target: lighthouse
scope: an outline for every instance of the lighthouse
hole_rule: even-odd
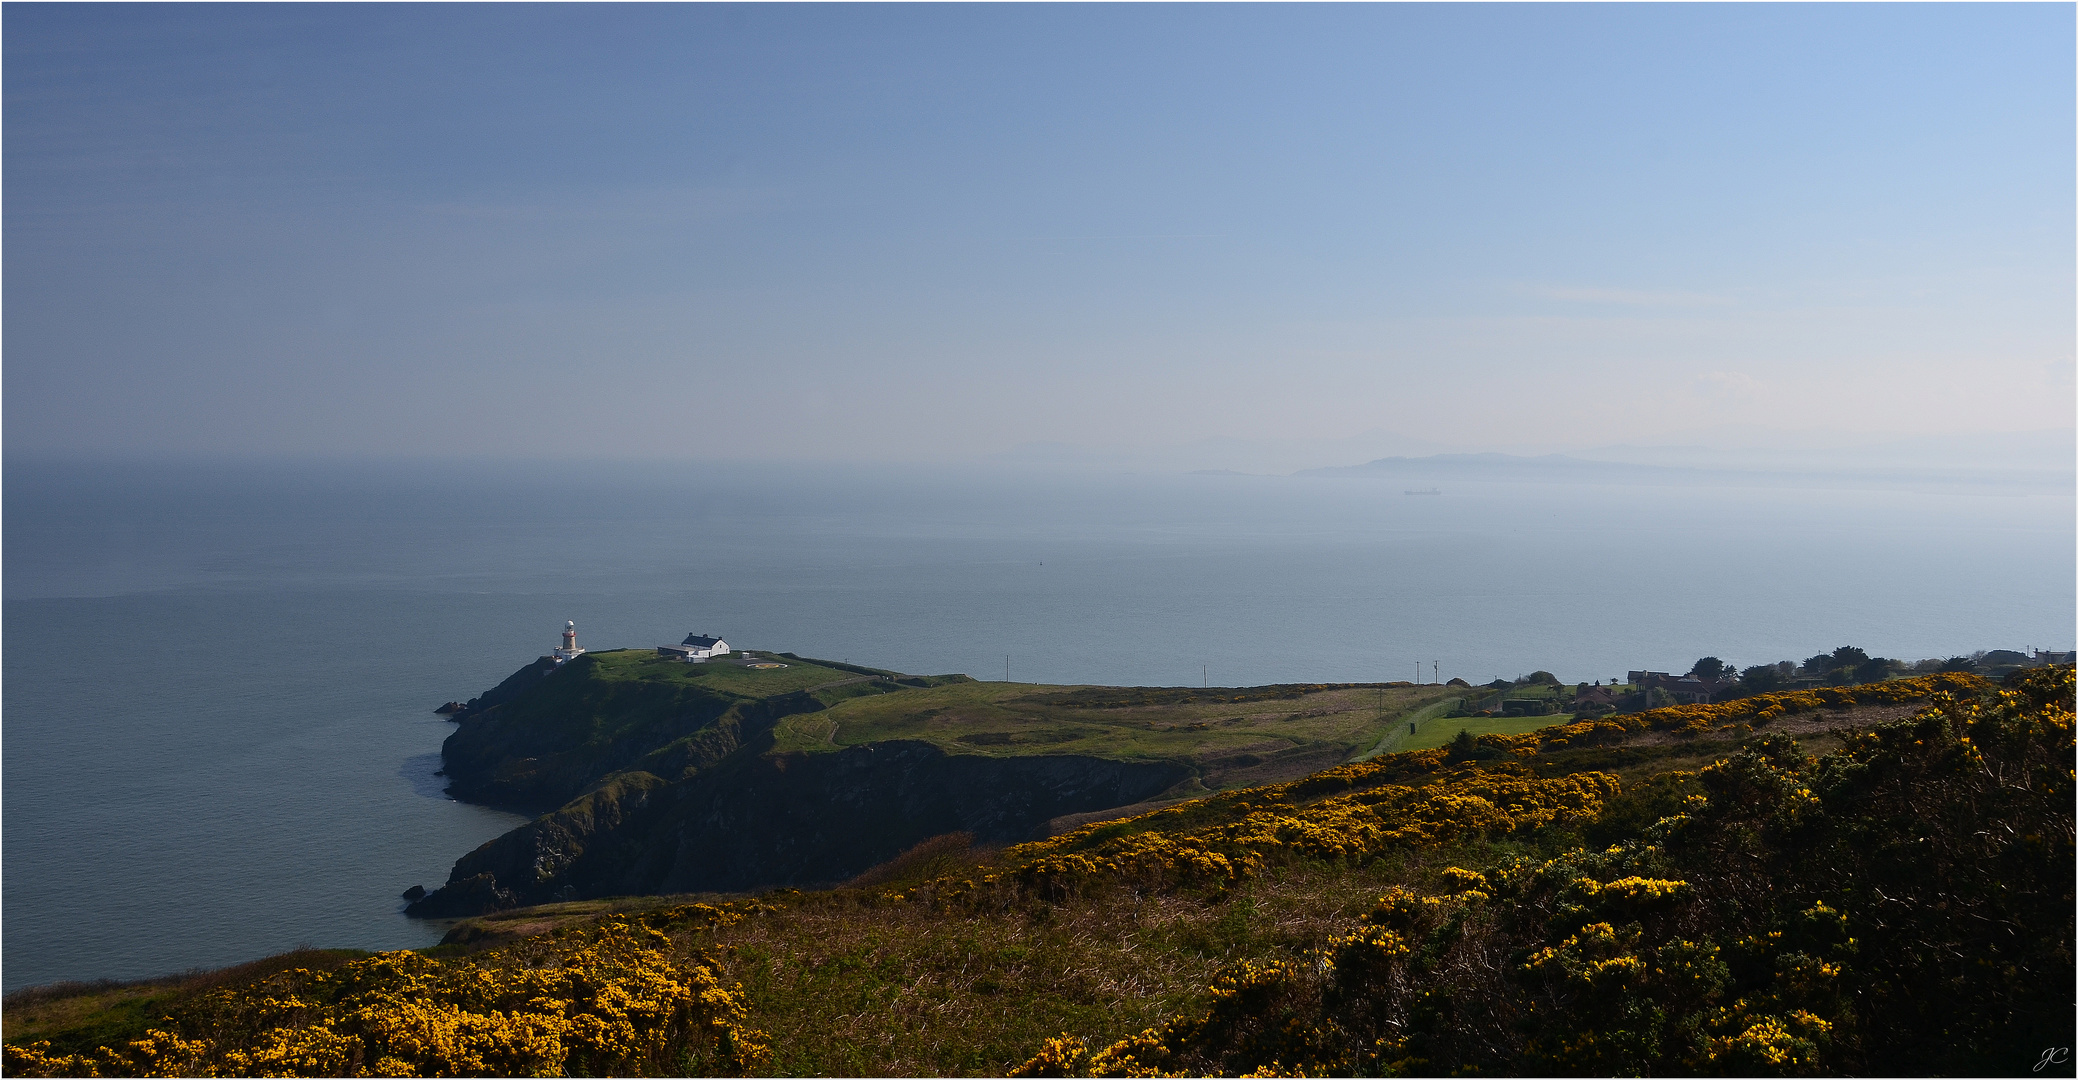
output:
[[[552,656],[555,661],[559,665],[581,654],[585,651],[576,645],[576,634],[574,621],[566,621],[566,627],[562,634],[562,645],[553,651]]]

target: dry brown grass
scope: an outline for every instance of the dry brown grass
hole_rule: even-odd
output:
[[[1145,1029],[1199,1003],[1215,972],[1235,960],[1298,957],[1353,927],[1390,884],[1425,877],[1451,860],[1440,853],[1353,869],[1301,861],[1278,866],[1220,896],[1120,891],[1066,902],[968,914],[933,910],[921,904],[884,902],[873,890],[850,890],[785,898],[782,907],[702,935],[704,942],[730,950],[727,968],[746,988],[752,1023],[772,1036],[774,1075],[1002,1075],[1031,1056],[1045,1038],[1067,1031],[1097,1042],[1109,1042]]]
[[[845,884],[847,888],[863,889],[924,880],[983,863],[998,849],[994,846],[978,845],[973,833],[960,831],[925,839],[886,862],[868,869]]]
[[[1026,900],[1013,910],[951,911],[884,899],[888,890],[965,867],[981,871],[997,853],[952,833],[925,842],[840,889],[821,893],[773,892],[734,923],[679,933],[687,948],[722,950],[727,976],[742,981],[752,1024],[772,1036],[771,1075],[1001,1075],[1030,1057],[1045,1038],[1068,1031],[1094,1041],[1113,1042],[1196,1006],[1218,969],[1237,960],[1298,957],[1353,927],[1391,884],[1419,882],[1451,862],[1492,858],[1492,851],[1407,853],[1354,868],[1302,860],[1283,861],[1222,894],[1140,893],[1124,887],[1054,904]],[[486,916],[459,925],[454,948],[472,951],[552,929],[587,924],[616,911],[664,911],[708,896],[589,901]]]

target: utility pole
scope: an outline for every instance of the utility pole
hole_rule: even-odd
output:
[[[1201,674],[1201,688],[1209,688],[1209,664],[1203,666]]]

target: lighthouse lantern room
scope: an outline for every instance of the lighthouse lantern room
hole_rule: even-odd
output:
[[[574,621],[567,621],[565,629],[562,634],[562,644],[552,652],[551,656],[558,665],[566,662],[585,652],[576,645],[576,634]]]

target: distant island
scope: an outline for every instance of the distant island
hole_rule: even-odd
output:
[[[1969,465],[1940,466],[1866,462],[1718,462],[1687,464],[1596,459],[1562,454],[1522,455],[1487,452],[1385,457],[1358,464],[1304,469],[1295,474],[1301,477],[1511,483],[1563,483],[1710,486],[1833,486],[1843,482],[1880,487],[1902,486],[2001,485],[2068,492],[2074,480],[2067,458],[2048,458],[2030,467]],[[1433,489],[1413,489],[1408,494],[1425,493]]]
[[[2028,650],[1903,663],[1853,648],[1741,669],[1706,656],[1684,674],[1633,670],[1622,684],[1564,684],[1546,672],[1486,684],[1300,684],[1243,688],[1049,686],[913,675],[780,653],[580,650],[567,644],[450,712],[457,725],[443,752],[457,796],[538,811],[538,818],[468,854],[414,912],[459,917],[439,947],[414,951],[301,950],[218,973],[19,991],[5,1003],[8,1075],[1216,1075],[2071,1074],[2067,1044],[2074,929],[2074,675],[2068,654]]]

